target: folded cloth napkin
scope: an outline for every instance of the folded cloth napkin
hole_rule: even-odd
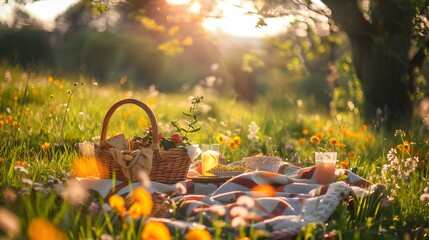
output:
[[[136,181],[140,180],[139,175],[142,171],[150,174],[152,166],[153,151],[149,149],[129,150],[122,150],[114,148],[110,148],[110,153],[111,151],[113,157],[118,163],[121,167],[122,171],[126,177],[132,181]]]

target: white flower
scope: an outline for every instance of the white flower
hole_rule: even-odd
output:
[[[224,206],[222,205],[215,204],[215,205],[210,206],[209,210],[213,213],[219,216],[224,216],[226,214],[226,210]]]
[[[75,204],[82,203],[88,198],[89,194],[86,188],[76,180],[73,180],[68,182],[66,187],[62,190],[62,195],[65,201],[66,201],[74,205]]]
[[[238,197],[236,203],[241,206],[243,206],[249,208],[253,208],[255,205],[255,200],[252,198],[246,195],[241,195],[243,196]]]

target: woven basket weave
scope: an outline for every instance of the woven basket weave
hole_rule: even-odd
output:
[[[144,103],[136,99],[124,99],[114,104],[108,111],[103,122],[101,135],[99,145],[95,145],[95,155],[100,178],[106,179],[110,179],[114,178],[118,180],[128,181],[121,168],[114,158],[109,150],[109,148],[105,143],[108,125],[111,117],[116,110],[121,106],[127,104],[133,104],[142,108],[148,116],[151,123],[153,136],[159,136],[158,135],[158,128],[156,118],[154,112]],[[151,148],[154,152],[151,171],[149,176],[151,181],[156,181],[161,183],[170,184],[176,183],[185,179],[191,163],[191,160],[185,150],[180,148],[172,148],[166,151],[160,148],[158,138],[154,137]]]

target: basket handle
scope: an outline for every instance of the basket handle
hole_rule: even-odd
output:
[[[134,104],[142,108],[146,113],[149,117],[149,119],[151,123],[152,128],[153,140],[151,147],[151,149],[155,151],[158,155],[159,153],[159,147],[158,130],[156,118],[154,112],[144,103],[136,99],[128,98],[129,99],[124,99],[116,103],[110,108],[106,114],[103,122],[101,134],[100,138],[100,142],[101,146],[106,146],[105,142],[106,138],[107,130],[110,119],[115,111],[121,106],[127,104]]]

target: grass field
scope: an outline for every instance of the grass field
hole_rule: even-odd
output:
[[[28,74],[18,69],[0,67],[0,185],[2,194],[0,198],[0,238],[9,239],[117,239],[135,239],[140,237],[145,228],[146,219],[137,222],[124,220],[115,211],[93,211],[88,199],[84,204],[77,204],[68,198],[59,197],[63,179],[72,176],[86,176],[94,174],[94,167],[80,158],[73,147],[76,143],[86,141],[97,142],[100,136],[104,115],[114,103],[125,98],[136,98],[147,104],[156,115],[158,126],[164,137],[175,133],[170,121],[177,121],[185,127],[191,119],[182,113],[189,111],[191,96],[204,96],[203,100],[198,106],[201,113],[196,124],[202,130],[188,135],[194,144],[221,141],[222,154],[231,162],[239,160],[256,152],[278,156],[287,161],[308,166],[313,164],[316,147],[310,140],[314,135],[328,141],[334,138],[338,143],[335,150],[339,153],[338,168],[353,169],[359,175],[375,183],[387,185],[386,202],[370,198],[356,199],[352,202],[345,200],[325,226],[309,225],[298,234],[298,239],[429,239],[429,152],[429,129],[418,119],[411,129],[401,129],[393,132],[385,131],[380,127],[366,124],[355,111],[328,114],[312,101],[298,96],[285,98],[284,104],[272,103],[269,97],[261,98],[256,104],[250,105],[223,96],[212,89],[197,88],[192,92],[170,94],[158,92],[155,88],[126,90],[118,84],[104,85],[82,77],[60,78],[46,74]],[[108,125],[108,136],[123,132],[128,136],[141,136],[150,125],[147,115],[138,106],[128,105],[122,107],[115,112]],[[48,228],[50,236],[37,235],[37,228]],[[181,239],[172,233],[172,238]],[[230,240],[240,236],[229,236]],[[250,240],[258,237],[249,235]]]

